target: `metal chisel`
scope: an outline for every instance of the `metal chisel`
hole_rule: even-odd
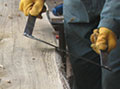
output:
[[[102,65],[110,71],[112,71],[112,69],[106,65],[108,58],[108,53],[104,51],[100,50],[100,61],[101,65]]]
[[[32,36],[33,31],[35,23],[37,17],[29,15],[28,18],[27,22],[24,33],[25,36]]]

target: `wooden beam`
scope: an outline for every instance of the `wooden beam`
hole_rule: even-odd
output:
[[[56,61],[61,59],[60,58],[59,55],[56,53],[54,48],[44,44],[27,38],[23,36],[23,34],[27,19],[18,9],[20,0],[0,0],[0,65],[0,89],[63,89],[63,85],[60,78],[59,69],[57,64]],[[53,28],[52,27],[49,23],[46,17],[45,15],[43,20],[37,19],[37,21],[35,25],[35,29],[33,33],[36,37],[40,38],[55,45],[57,45],[56,39],[52,33]]]

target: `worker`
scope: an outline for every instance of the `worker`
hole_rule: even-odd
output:
[[[69,51],[77,57],[70,56],[70,62],[71,62],[74,75],[74,78],[73,85],[72,89],[120,89],[120,54],[119,56],[120,50],[120,41],[119,37],[120,33],[120,0],[64,0],[63,12],[64,18],[64,23],[66,39]],[[37,17],[42,10],[44,4],[44,0],[21,0],[20,5],[20,10],[23,11],[26,16],[30,14]],[[80,59],[79,56],[86,58],[100,64],[100,61],[99,56],[100,50],[103,50],[109,53],[107,64],[112,68],[112,72],[108,71],[97,66],[87,62]],[[97,30],[93,30],[96,29],[97,27]]]

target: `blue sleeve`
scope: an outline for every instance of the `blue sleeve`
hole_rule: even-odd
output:
[[[103,27],[109,28],[110,29],[114,32],[115,32],[118,37],[120,34],[120,0],[106,0],[105,4],[104,5],[103,9],[101,13],[101,17],[100,22],[98,28]]]

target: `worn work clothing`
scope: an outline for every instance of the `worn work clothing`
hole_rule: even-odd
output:
[[[120,1],[118,0],[64,0],[64,7],[63,11],[65,23],[64,25],[65,27],[65,31],[66,39],[68,46],[70,52],[77,56],[82,56],[89,59],[99,63],[99,55],[98,55],[92,51],[92,48],[90,47],[90,43],[91,44],[89,39],[91,34],[93,30],[94,29],[102,27],[105,27],[112,30],[117,36],[118,38],[120,33],[119,27],[120,29],[120,5]],[[102,87],[101,84],[101,69],[98,67],[92,64],[86,62],[78,58],[71,57],[70,59],[73,69],[74,76],[75,80],[74,84],[73,89],[119,89],[120,87],[120,83],[119,85],[120,79],[120,54],[119,56],[120,50],[120,46],[119,48],[120,43],[118,39],[117,47],[118,48],[116,48],[110,52],[108,61],[108,65],[114,69],[112,70],[114,71],[110,72],[106,70],[102,70]],[[100,16],[100,20],[99,18]]]
[[[100,50],[103,50],[109,53],[112,49],[114,49],[116,46],[117,39],[115,33],[114,35],[114,31],[113,33],[110,29],[104,27],[100,27],[102,28],[98,29],[98,31],[94,30],[96,31],[92,31],[94,32],[91,36],[90,38],[92,43],[92,45],[91,46],[96,53],[100,54]]]
[[[70,62],[71,62],[74,75],[74,84],[72,89],[101,89],[101,69],[95,65],[92,64],[87,62],[80,59],[79,60],[79,56],[80,56],[84,57],[88,59],[96,62],[99,63],[99,55],[98,55],[94,52],[93,51],[91,47],[90,46],[90,41],[89,39],[91,32],[88,31],[91,29],[96,28],[97,24],[95,23],[94,25],[92,22],[88,24],[84,23],[85,24],[67,24],[65,21],[65,29],[66,39],[68,46],[70,52],[74,54],[74,55],[78,57],[77,58],[72,56],[70,58]],[[87,31],[89,32],[85,32],[85,30]]]

